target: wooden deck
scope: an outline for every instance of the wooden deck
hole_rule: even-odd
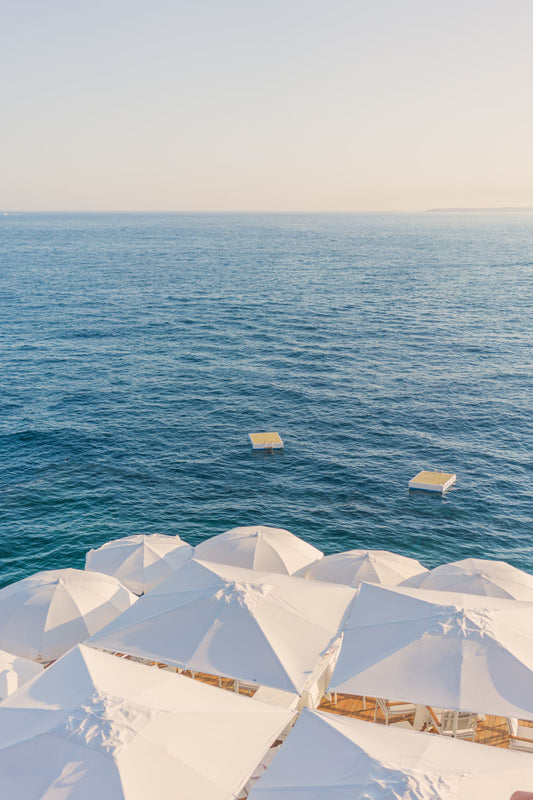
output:
[[[374,722],[376,704],[374,698],[365,698],[358,696],[338,694],[337,703],[323,699],[318,709],[341,715]],[[507,749],[509,745],[509,737],[507,724],[505,718],[486,714],[485,719],[479,719],[476,727],[475,742]],[[222,678],[202,673],[195,673],[194,677],[203,682],[229,690],[235,691],[235,683],[232,679]],[[238,693],[253,696],[255,690],[246,685],[239,685]],[[379,709],[376,719],[376,724],[384,724],[385,720]],[[533,728],[533,722],[521,722],[522,725]],[[192,677],[192,673],[184,670],[183,674]]]
[[[182,669],[162,663],[153,661],[145,661],[146,664],[170,671],[178,673],[184,676],[198,680],[204,683],[238,693],[247,696],[253,696],[258,687],[241,681],[236,681],[232,679],[205,673]]]
[[[376,706],[375,698],[357,696],[345,694],[338,694],[336,703],[332,694],[331,700],[324,698],[320,704],[318,709],[333,713],[358,719],[374,722]],[[188,670],[181,670],[176,667],[146,659],[134,659],[141,660],[146,664],[174,672],[179,672],[185,676],[199,680],[205,683],[247,696],[253,696],[257,687],[244,682],[237,682],[232,679]],[[507,724],[505,718],[491,715],[486,715],[484,719],[478,719],[474,742],[509,749],[509,736]],[[375,720],[376,724],[384,724],[385,720],[379,708]],[[533,728],[533,722],[522,721],[520,725]],[[116,654],[128,659],[132,657],[122,654]],[[409,721],[413,721],[412,716]]]
[[[364,702],[362,697],[358,696],[339,694],[336,702],[323,699],[318,709],[367,721],[374,721],[375,709],[376,705],[374,698],[367,697]],[[479,719],[476,727],[475,742],[503,748],[509,748],[509,738],[507,724],[505,718],[487,715],[484,720]],[[384,717],[378,709],[376,723],[384,724]],[[533,722],[520,723],[529,727],[533,727]]]

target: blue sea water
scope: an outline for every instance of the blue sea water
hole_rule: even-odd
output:
[[[383,548],[418,557],[427,567],[469,556],[500,558],[533,573],[532,482],[533,423],[531,410],[533,319],[530,296],[533,267],[533,215],[525,212],[325,215],[15,214],[0,217],[0,586],[47,567],[83,566],[86,551],[111,539],[135,533],[176,533],[192,544],[230,528],[259,522],[286,528],[329,553],[357,547]],[[407,490],[408,479],[427,466],[457,472],[457,488],[445,496]],[[247,432],[277,429],[286,443],[283,453],[251,453]]]

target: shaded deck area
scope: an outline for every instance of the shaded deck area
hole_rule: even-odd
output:
[[[114,653],[114,654],[127,660],[134,660],[149,666],[154,666],[158,668],[177,673],[190,678],[201,681],[210,685],[239,693],[246,696],[253,696],[258,687],[254,685],[241,681],[237,681],[233,679],[200,672],[195,672],[164,663],[142,658],[134,657],[120,653]]]
[[[326,695],[322,700],[319,706],[319,710],[380,724],[385,724],[385,719],[379,707],[376,712],[376,698],[339,694],[330,697]],[[181,669],[162,663],[146,659],[135,659],[146,664],[181,674],[208,684],[251,697],[258,688],[252,684],[210,674]],[[492,715],[479,715],[473,741],[482,744],[508,749],[510,738],[506,718]],[[521,725],[531,729],[531,737],[533,740],[533,722],[522,721]],[[407,714],[404,719],[412,724],[415,716]],[[428,726],[427,731],[437,734],[436,729]],[[114,653],[129,660],[131,656]]]
[[[331,700],[324,698],[318,709],[333,713],[373,722],[376,712],[376,702],[374,698],[349,695],[345,694],[338,694],[336,704],[332,695]],[[491,715],[486,715],[484,719],[480,716],[477,723],[474,742],[504,748],[509,748],[509,733],[505,718]],[[376,723],[385,724],[384,716],[378,707],[376,718]],[[533,722],[523,722],[524,726],[533,728]],[[413,715],[405,715],[409,722],[413,722]]]

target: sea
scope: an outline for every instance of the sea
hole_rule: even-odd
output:
[[[236,526],[262,524],[285,528],[329,554],[355,548],[385,549],[417,558],[427,567],[469,557],[502,559],[533,574],[533,485],[532,343],[533,213],[438,212],[414,214],[122,214],[8,213],[0,216],[0,586],[41,570],[64,567],[83,568],[87,550],[131,534],[177,534],[192,545]],[[456,473],[456,487],[445,495],[409,490],[408,481],[423,468]],[[284,451],[252,452],[247,433],[277,430],[285,443]]]

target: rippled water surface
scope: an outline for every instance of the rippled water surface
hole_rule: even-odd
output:
[[[177,533],[192,544],[234,526],[259,522],[287,528],[329,553],[356,547],[386,548],[417,557],[428,566],[468,556],[502,558],[533,573],[531,359],[532,331],[533,214],[432,214],[413,215],[11,215],[0,217],[0,406],[0,585],[44,568],[83,565],[86,550],[131,533]],[[427,466],[457,472],[457,488],[445,497],[406,489],[409,478]],[[284,453],[251,453],[247,432],[277,429],[286,443]]]

